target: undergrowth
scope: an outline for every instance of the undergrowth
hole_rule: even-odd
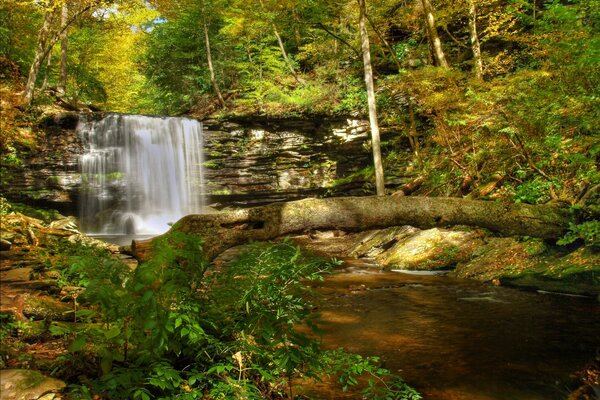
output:
[[[70,394],[73,398],[88,399],[98,395],[112,399],[236,399],[295,398],[300,391],[297,386],[306,378],[318,380],[331,374],[345,390],[361,382],[366,398],[419,400],[419,394],[380,365],[377,358],[323,350],[318,339],[318,318],[313,311],[315,298],[305,283],[323,279],[323,274],[330,270],[332,262],[305,253],[290,242],[250,244],[231,264],[211,270],[202,255],[202,243],[194,236],[173,232],[157,240],[153,259],[132,270],[103,251],[84,245],[71,245],[71,250],[61,250],[65,267],[61,271],[63,285],[78,285],[86,289],[78,298],[80,306],[76,314],[78,325],[53,322],[49,325],[50,334],[64,337],[70,344],[69,353],[56,363],[55,374],[71,381]]]

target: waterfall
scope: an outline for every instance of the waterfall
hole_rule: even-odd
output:
[[[91,234],[159,234],[168,230],[170,224],[187,214],[200,213],[203,206],[202,143],[202,124],[195,120],[183,118],[163,118],[131,115],[109,114],[100,121],[81,121],[77,129],[86,149],[80,160],[82,181],[79,204],[82,230]]]

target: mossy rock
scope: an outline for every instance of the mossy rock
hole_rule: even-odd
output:
[[[477,248],[483,244],[480,233],[476,231],[467,231],[432,228],[434,229],[421,230],[405,236],[390,248],[376,257],[377,261],[385,267],[412,270],[440,270],[453,268],[459,263],[470,259]]]
[[[66,384],[58,379],[47,377],[37,371],[22,369],[9,369],[0,371],[1,400],[33,400],[38,399],[47,394],[52,393],[59,393],[65,388]]]
[[[459,264],[455,271],[455,276],[495,282],[503,285],[528,289],[596,297],[600,294],[600,253],[592,251],[588,248],[582,247],[570,252],[563,248],[549,246],[538,240],[519,240],[515,238],[488,238],[485,245],[478,249],[471,260]]]

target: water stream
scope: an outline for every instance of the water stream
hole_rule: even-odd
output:
[[[419,389],[426,400],[539,400],[566,399],[574,384],[570,374],[583,368],[600,349],[600,304],[594,300],[527,292],[443,276],[410,275],[396,272],[381,272],[369,265],[356,260],[346,269],[328,277],[317,289],[323,296],[320,312],[324,321],[323,343],[329,348],[342,348],[364,355],[379,355],[387,368],[401,375],[409,383]],[[312,397],[324,399],[361,398],[356,395],[331,391],[330,385],[316,385]]]
[[[199,213],[203,208],[202,139],[202,124],[195,120],[183,118],[163,118],[133,115],[109,114],[100,121],[83,121],[77,128],[87,150],[81,158],[82,185],[79,204],[82,229],[87,233],[97,236],[107,235],[113,238],[117,235],[155,235],[165,232],[173,222],[188,214]]]

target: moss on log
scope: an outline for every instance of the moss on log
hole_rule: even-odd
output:
[[[567,209],[554,206],[517,204],[472,200],[457,198],[423,197],[370,196],[366,197],[346,197],[319,199],[314,198],[213,214],[184,216],[171,229],[197,235],[204,241],[204,253],[210,260],[230,247],[254,240],[269,240],[283,235],[320,229],[336,229],[348,231],[361,231],[399,225],[410,225],[421,228],[429,228],[439,226],[467,225],[485,228],[504,236],[529,236],[547,239],[555,239],[563,236],[573,218]],[[152,240],[132,242],[132,253],[140,260],[148,259],[151,254]]]

